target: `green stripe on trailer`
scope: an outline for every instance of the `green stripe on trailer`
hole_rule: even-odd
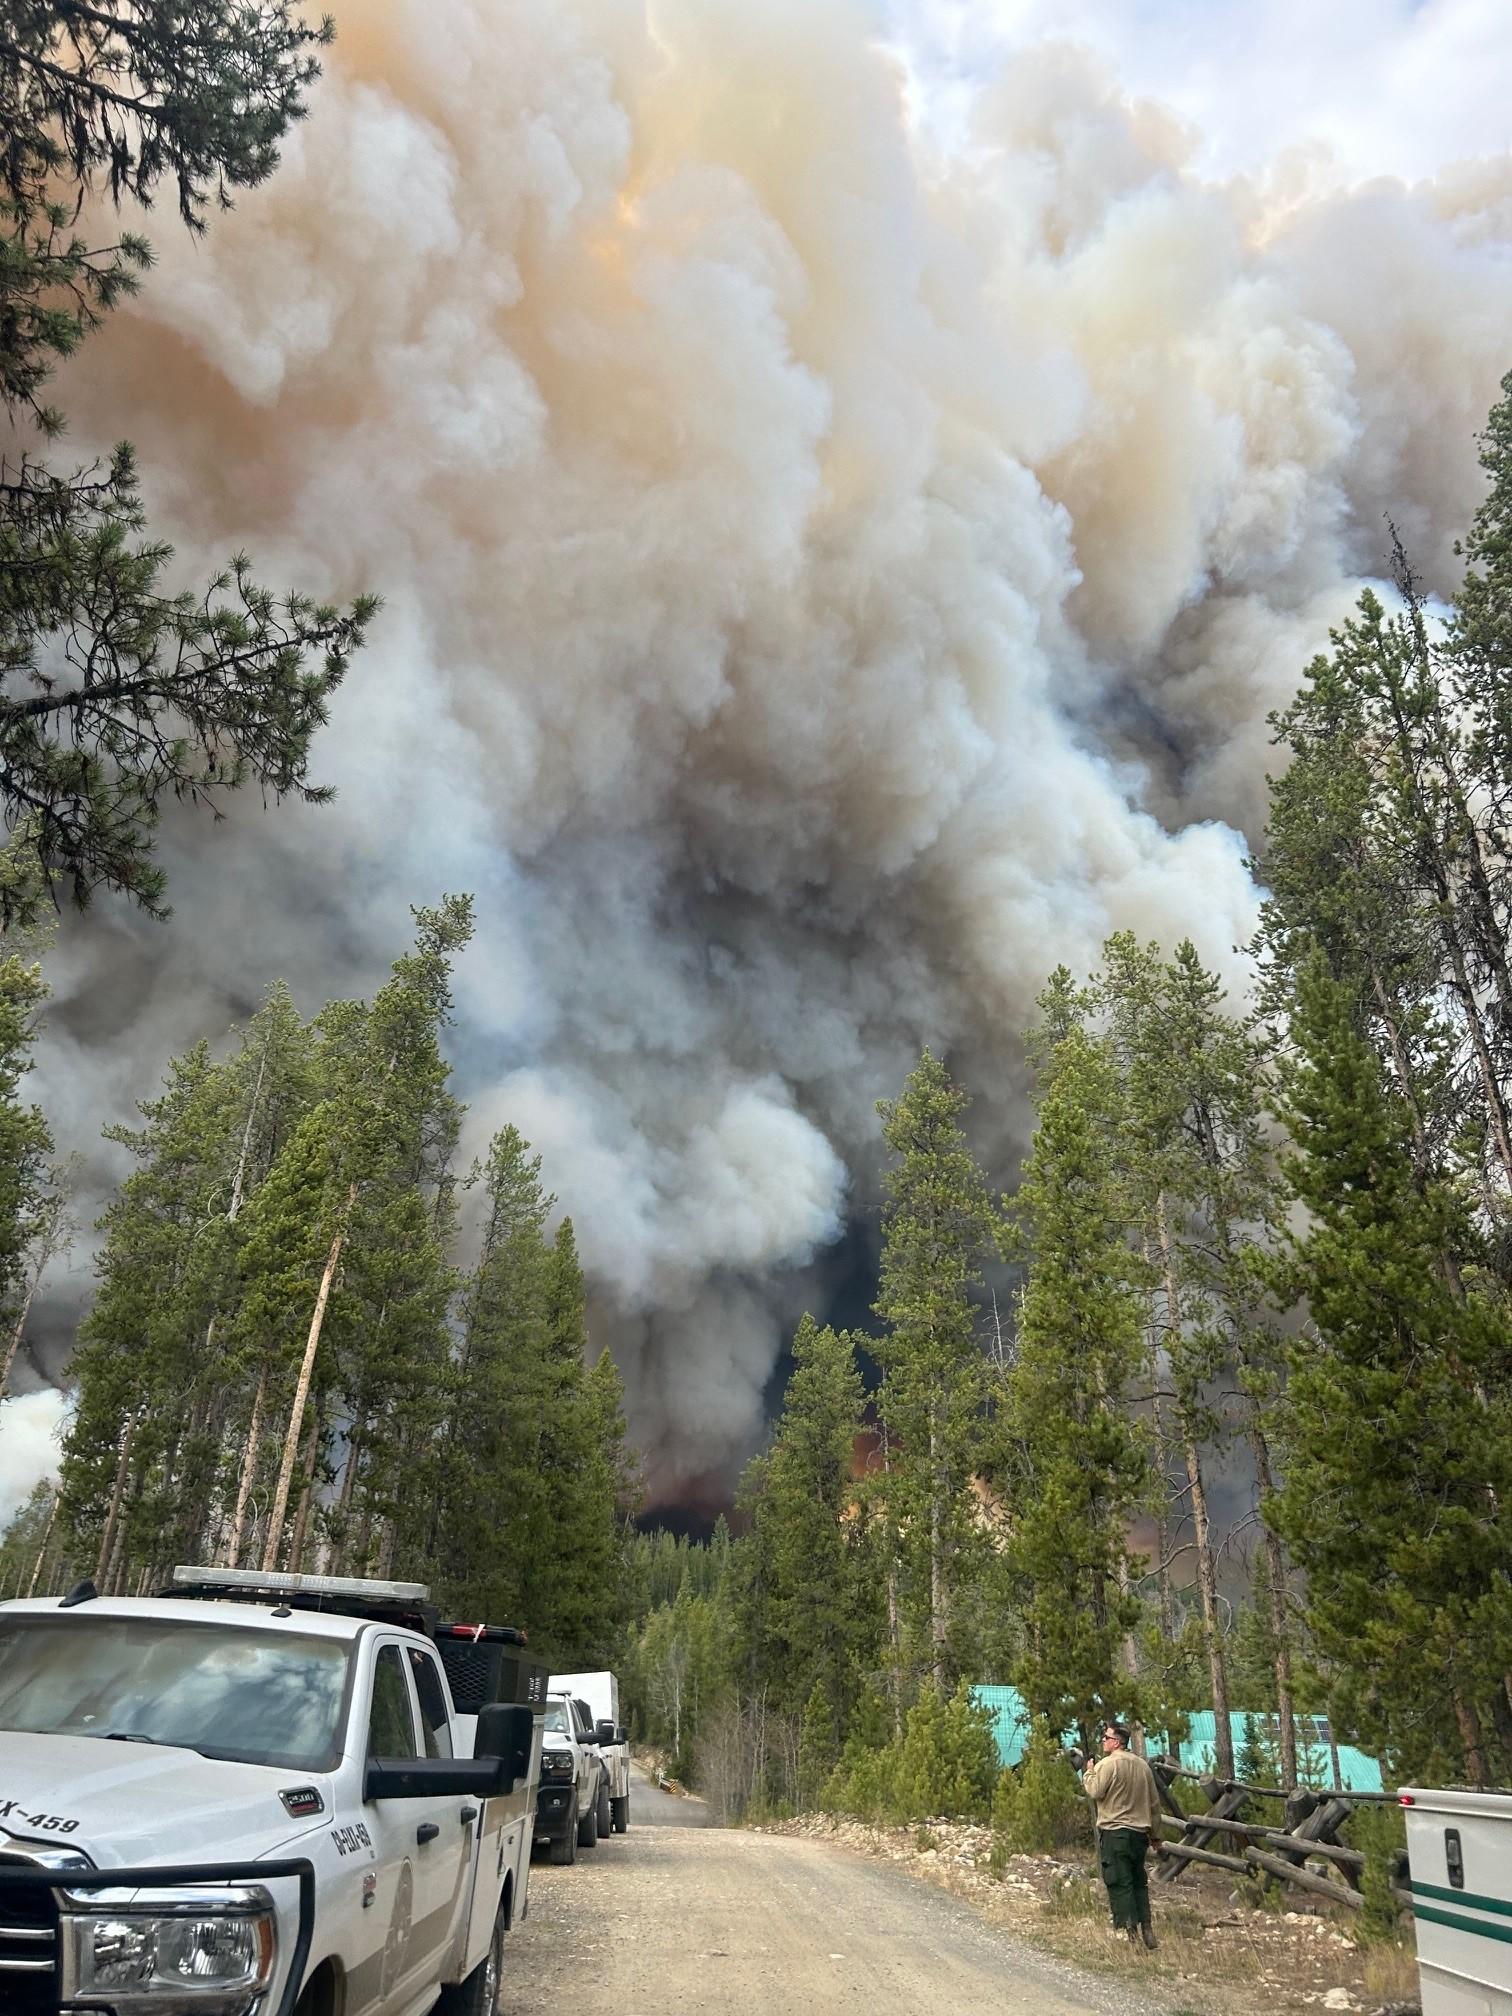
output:
[[[1413,1880],[1407,1885],[1412,1894],[1459,1906],[1472,1908],[1500,1916],[1512,1917],[1512,1901]]]
[[[1476,1935],[1498,1942],[1512,1944],[1512,1927],[1483,1920],[1475,1920],[1426,1905],[1415,1905],[1414,1916],[1420,1921],[1430,1922],[1443,1927]]]

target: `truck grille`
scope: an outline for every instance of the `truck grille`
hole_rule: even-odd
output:
[[[59,1932],[57,1907],[52,1890],[28,1887],[0,1889],[0,2007],[7,2016],[52,2016],[59,2006],[58,1959]],[[23,1857],[0,1855],[0,1864],[35,1866]]]

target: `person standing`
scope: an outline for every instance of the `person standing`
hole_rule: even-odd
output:
[[[1100,1870],[1108,1895],[1115,1930],[1124,1932],[1133,1946],[1154,1950],[1158,1943],[1153,1930],[1145,1860],[1152,1845],[1160,1853],[1159,1825],[1161,1810],[1158,1787],[1148,1762],[1131,1751],[1128,1727],[1116,1722],[1105,1725],[1101,1741],[1102,1756],[1081,1763],[1083,1786],[1095,1807]]]

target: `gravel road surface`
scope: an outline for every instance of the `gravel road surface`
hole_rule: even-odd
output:
[[[1090,1976],[1017,1942],[945,1893],[823,1841],[669,1824],[637,1824],[651,1810],[649,1786],[634,1788],[630,1832],[602,1842],[570,1868],[532,1867],[528,1920],[510,1931],[499,2016],[682,2016],[815,2016],[815,2012],[887,2010],[887,2016],[998,2016],[1015,2011],[1041,2016],[1155,2016],[1155,2005],[1116,1979]]]
[[[666,1825],[702,1827],[711,1825],[711,1815],[705,1802],[695,1797],[674,1795],[661,1791],[639,1765],[631,1764],[631,1829],[644,1825]]]

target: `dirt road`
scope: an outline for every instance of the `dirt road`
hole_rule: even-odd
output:
[[[631,1763],[631,1830],[646,1825],[658,1826],[703,1827],[712,1824],[712,1817],[704,1801],[695,1797],[676,1795],[660,1791],[639,1764]]]
[[[528,1920],[509,1935],[499,2016],[653,2016],[812,2016],[819,2011],[886,2011],[888,2016],[987,2016],[1015,2010],[1036,2016],[1154,2016],[1154,2005],[1116,1979],[1086,1975],[1016,1942],[949,1895],[821,1841],[667,1824],[636,1825],[637,1797],[649,1816],[644,1787],[636,1787],[630,1832],[602,1842],[570,1868],[533,1867]]]

